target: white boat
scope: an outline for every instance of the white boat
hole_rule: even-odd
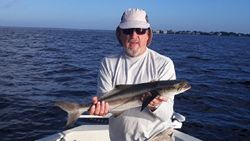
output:
[[[38,140],[36,141],[110,141],[109,136],[109,132],[108,130],[109,126],[107,125],[83,125],[67,130],[60,133],[55,134]],[[175,138],[176,141],[202,141],[199,139],[184,133],[177,130],[174,130]]]
[[[94,124],[96,125],[82,125],[65,131],[37,140],[38,141],[110,141],[109,134],[109,125],[98,125]],[[174,125],[173,123],[175,130],[174,128],[175,141],[202,141],[199,139],[194,137],[180,131],[179,131],[175,129],[181,128],[182,124],[182,123],[185,119],[185,117],[180,117],[183,115],[179,115],[177,112],[176,116],[179,116],[176,118],[184,118],[183,121],[180,121],[174,120]],[[82,118],[88,118],[88,116],[82,116]]]

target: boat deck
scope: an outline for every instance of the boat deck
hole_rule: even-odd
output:
[[[109,126],[107,125],[82,125],[71,129],[67,130],[63,132],[52,135],[38,140],[36,141],[87,141],[110,141],[109,136],[109,132],[108,130]],[[194,137],[184,133],[177,130],[174,130],[175,136],[175,140],[178,141],[202,141]]]

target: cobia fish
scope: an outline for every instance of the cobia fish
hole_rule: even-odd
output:
[[[137,107],[141,107],[141,112],[155,97],[160,96],[162,96],[166,98],[169,98],[186,91],[187,90],[191,88],[191,86],[187,83],[189,82],[178,80],[169,80],[165,81],[155,81],[147,83],[134,84],[128,85],[118,85],[112,90],[106,93],[97,99],[100,101],[105,101],[109,103],[109,113],[116,114],[121,113],[126,110]],[[59,107],[68,113],[68,118],[66,126],[73,124],[80,116],[83,113],[89,110],[89,107],[93,104],[91,103],[85,105],[83,104],[73,103],[62,101],[57,101],[55,105]],[[149,95],[146,96],[143,101],[141,101],[141,97],[146,93],[148,93],[149,91]]]

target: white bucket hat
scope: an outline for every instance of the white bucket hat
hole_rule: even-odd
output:
[[[150,24],[148,22],[148,18],[146,12],[144,10],[136,8],[131,8],[127,10],[123,13],[123,14],[121,18],[121,22],[120,22],[119,26],[121,29],[136,28],[149,28],[150,26]]]

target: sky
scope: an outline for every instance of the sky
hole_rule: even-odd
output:
[[[117,26],[119,24],[122,13],[129,8],[140,8],[146,10],[152,29],[170,30],[178,31],[183,30],[211,32],[214,31],[221,31],[241,33],[245,33],[250,34],[250,0],[0,0],[0,26],[40,27],[61,28],[88,29],[93,29],[114,30]]]

